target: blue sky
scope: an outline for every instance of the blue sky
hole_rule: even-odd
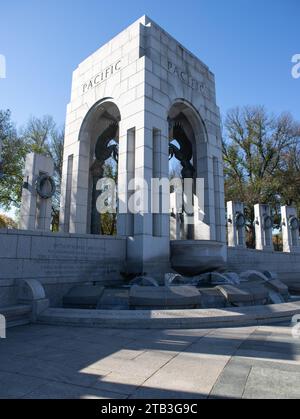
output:
[[[143,14],[147,14],[209,66],[216,76],[218,102],[223,116],[229,108],[239,105],[260,104],[275,112],[290,111],[299,120],[300,88],[300,79],[296,80],[291,77],[291,59],[294,54],[300,54],[300,4],[299,0],[129,0],[101,0],[0,0],[0,53],[7,57],[7,79],[0,79],[0,109],[10,108],[17,126],[24,124],[31,115],[40,116],[50,113],[60,125],[64,123],[66,106],[70,97],[72,72],[80,62]]]

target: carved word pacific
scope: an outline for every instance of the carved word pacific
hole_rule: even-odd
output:
[[[97,74],[91,79],[86,83],[83,86],[83,93],[87,93],[89,90],[94,88],[104,82],[116,73],[121,70],[121,60],[120,60],[115,63],[115,64],[108,67],[101,72]]]
[[[209,91],[206,86],[202,83],[193,78],[189,73],[181,69],[171,62],[169,60],[168,65],[168,71],[173,74],[177,75],[179,79],[193,90],[195,90],[201,93],[207,98],[209,99],[210,95]]]

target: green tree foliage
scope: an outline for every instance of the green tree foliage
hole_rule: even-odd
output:
[[[23,181],[23,171],[26,153],[27,154],[30,149],[23,139],[18,136],[15,128],[11,121],[11,116],[10,111],[0,111],[0,143],[2,147],[0,158],[1,162],[0,175],[0,204],[5,210],[9,210],[13,207],[17,208],[20,206],[22,185]]]
[[[47,155],[53,157],[55,168],[55,179],[57,186],[56,194],[53,200],[52,211],[52,228],[55,232],[58,228],[60,190],[63,156],[63,146],[64,130],[57,127],[52,117],[46,116],[40,118],[32,117],[24,128],[18,134],[14,126],[11,121],[11,115],[9,111],[0,111],[0,143],[2,143],[2,155],[0,158],[3,161],[2,168],[3,175],[0,180],[0,204],[5,210],[9,210],[13,207],[20,208],[23,179],[23,174],[26,155],[31,152]]]

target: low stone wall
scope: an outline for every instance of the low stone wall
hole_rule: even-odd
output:
[[[44,285],[47,296],[50,300],[52,306],[60,306],[62,297],[75,284],[82,282],[93,281],[106,282],[119,281],[126,257],[126,240],[122,238],[116,238],[86,235],[46,233],[5,229],[0,231],[0,308],[17,303],[17,290],[18,280],[31,278],[39,280]]]
[[[280,279],[285,282],[294,281],[298,280],[300,283],[300,253],[289,253],[266,251],[261,251],[250,249],[232,248],[228,248],[228,268],[231,270],[239,273],[247,270],[268,271],[274,272],[278,274]]]
[[[16,304],[17,298],[18,281],[22,279],[38,279],[45,287],[47,298],[49,298],[52,306],[59,307],[63,296],[76,284],[83,282],[95,281],[105,283],[119,282],[121,278],[120,273],[123,269],[126,259],[126,239],[118,237],[114,238],[101,236],[35,232],[31,231],[9,230],[0,230],[0,307]],[[296,280],[300,282],[300,254],[263,251],[248,249],[228,248],[228,269],[237,272],[252,270],[276,272],[281,280],[287,283]]]

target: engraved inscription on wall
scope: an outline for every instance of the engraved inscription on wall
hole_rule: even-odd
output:
[[[118,60],[115,64],[111,65],[103,70],[102,72],[98,73],[94,76],[87,82],[83,84],[82,89],[82,94],[86,93],[91,89],[92,89],[101,84],[107,80],[115,74],[121,70],[121,60]]]
[[[200,82],[191,76],[188,71],[186,71],[180,68],[174,64],[170,61],[168,61],[168,71],[172,74],[176,75],[184,84],[188,86],[193,90],[200,92],[205,97],[208,99],[212,98],[211,97],[209,89],[206,87],[204,83]]]

